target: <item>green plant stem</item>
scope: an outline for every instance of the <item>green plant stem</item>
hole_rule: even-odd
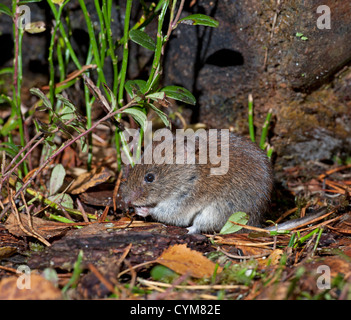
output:
[[[19,17],[19,13],[17,13],[17,5],[18,1],[12,1],[13,6],[14,22],[13,26],[14,36],[14,44],[15,48],[14,63],[13,86],[14,90],[13,94],[13,98],[15,109],[15,114],[17,115],[19,123],[19,128],[21,139],[21,145],[24,146],[23,133],[23,125],[21,111],[20,107],[21,101],[20,95],[21,91],[22,71],[22,43],[23,31],[22,27],[19,27],[20,22],[21,18]]]
[[[173,27],[174,14],[176,5],[177,4],[177,0],[173,0],[170,12],[170,19],[169,26],[166,37],[165,41],[166,40],[169,38],[169,37]]]
[[[103,71],[103,65],[102,65],[98,47],[94,32],[93,25],[92,20],[91,22],[90,16],[87,10],[84,0],[79,0],[80,5],[85,19],[88,31],[89,37],[90,43],[91,41],[94,56],[94,60],[97,66],[98,78],[98,82],[97,86],[99,86],[99,83],[104,82],[102,83],[106,83],[105,77]]]
[[[112,62],[113,74],[113,82],[112,91],[115,97],[117,97],[118,91],[118,59],[116,55],[115,54],[115,46],[114,42],[112,38],[111,21],[111,10],[112,2],[111,0],[105,1],[107,0],[103,0],[103,4],[102,8],[104,19],[105,17],[106,34],[109,47],[108,52]]]
[[[296,237],[296,233],[292,233],[292,234],[289,241],[288,246],[288,247],[293,248],[293,245],[294,247]]]
[[[105,20],[104,20],[102,11],[100,7],[99,0],[94,0],[95,6],[98,16],[100,24],[100,30],[101,28],[99,35],[100,50],[99,51],[101,55],[100,59],[102,68],[103,68],[105,59],[106,49],[106,31]]]
[[[119,130],[118,132],[119,138],[120,141],[122,146],[122,150],[123,150],[132,168],[135,164],[129,149],[128,144],[124,136],[123,132]]]
[[[124,34],[123,53],[123,57],[121,69],[120,74],[120,80],[118,98],[118,103],[121,107],[123,105],[123,101],[124,85],[126,77],[128,61],[128,57],[129,53],[128,49],[129,31],[129,25],[131,12],[132,4],[133,0],[127,0],[125,15],[124,28]]]
[[[62,23],[59,24],[59,29],[62,37],[66,46],[73,61],[78,69],[81,69],[81,65],[76,55],[68,38],[66,32]],[[54,15],[55,19],[55,20],[59,20],[58,17],[58,12],[55,6],[52,1],[53,0],[48,0],[48,3]]]
[[[314,253],[317,249],[321,236],[324,230],[322,226],[320,229],[319,227],[319,230],[315,245],[314,246],[313,251]]]
[[[55,40],[57,31],[61,22],[60,21],[63,8],[65,5],[70,0],[66,0],[61,6],[60,4],[59,10],[56,16],[55,17],[55,26],[54,26],[50,42],[49,49],[49,54],[48,58],[49,66],[49,76],[50,74],[49,85],[50,101],[53,107],[54,104],[55,89],[54,84],[54,76],[55,72],[53,58]],[[48,0],[49,3],[52,0]]]
[[[250,138],[252,142],[255,142],[256,139],[255,138],[254,121],[253,120],[253,99],[252,94],[249,94],[248,99],[248,116],[249,128]]]
[[[122,166],[121,150],[121,146],[119,134],[120,130],[117,129],[119,128],[116,128],[115,133],[115,141],[117,156],[117,171],[120,171]]]
[[[272,109],[270,109],[267,115],[263,126],[262,129],[261,137],[259,146],[263,151],[265,148],[265,143],[268,132],[270,121],[272,114]]]
[[[92,97],[92,99],[90,99],[90,95],[88,87],[84,83],[84,91],[86,106],[87,126],[87,128],[90,128],[92,124],[91,113],[91,111],[92,105],[96,97]],[[87,166],[88,170],[91,170],[92,160],[93,157],[92,152],[92,135],[93,134],[89,133],[88,138],[88,149]],[[87,65],[90,64],[93,56],[92,53],[92,43],[90,43],[88,54],[86,62]],[[89,76],[89,72],[87,72],[87,76]]]
[[[21,110],[21,98],[22,78],[22,70],[23,72],[22,63],[22,42],[24,31],[22,28],[20,28],[18,34],[18,84],[16,100],[17,104],[17,114],[19,121],[19,129],[21,141],[21,145],[24,146],[25,144],[24,130],[23,123],[23,118]]]
[[[70,287],[71,287],[75,288],[77,284],[81,274],[84,269],[81,266],[83,259],[83,250],[80,250],[76,261],[74,264],[73,272],[72,276],[69,280],[67,284],[62,288],[62,294],[65,294]]]
[[[158,18],[158,24],[157,37],[155,53],[151,71],[147,82],[146,87],[147,88],[146,93],[149,92],[157,81],[159,75],[160,65],[160,61],[162,53],[163,45],[162,27],[169,2],[169,0],[165,1],[162,7],[161,12]]]
[[[142,142],[143,142],[144,132],[142,128],[140,128],[139,138],[138,141],[136,153],[136,160],[139,160],[141,156]]]
[[[295,243],[294,248],[296,248],[303,243],[308,239],[314,235],[316,233],[320,232],[320,228],[317,228],[315,229],[306,235],[302,237]]]
[[[14,18],[13,28],[15,52],[14,57],[13,82],[13,102],[14,110],[12,110],[12,115],[16,114],[17,118],[19,131],[20,135],[20,140],[21,146],[25,147],[25,140],[23,123],[23,119],[21,109],[21,96],[22,74],[22,42],[24,31],[22,24],[22,19],[17,11],[17,7],[20,2],[17,0],[12,0],[12,10]],[[23,166],[24,174],[28,173],[27,165],[24,162]],[[19,172],[20,177],[23,175]]]
[[[59,81],[61,82],[65,80],[65,73],[66,75],[65,69],[65,65],[63,57],[62,52],[61,38],[60,38],[57,44],[57,57],[59,69],[59,75],[60,73]]]

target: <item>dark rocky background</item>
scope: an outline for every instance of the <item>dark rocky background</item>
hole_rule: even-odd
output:
[[[198,105],[187,112],[192,122],[201,122],[215,128],[230,128],[244,134],[248,134],[247,117],[247,99],[250,92],[254,95],[255,121],[258,136],[268,110],[273,109],[274,114],[269,135],[270,143],[274,146],[277,169],[310,160],[323,160],[335,157],[344,158],[350,154],[351,136],[351,73],[350,69],[351,47],[351,3],[347,1],[321,0],[297,1],[261,0],[200,0],[188,1],[182,14],[203,13],[211,16],[219,21],[219,28],[190,27],[186,25],[180,25],[173,34],[168,46],[164,63],[164,84],[179,84],[193,92],[198,101]],[[48,81],[48,68],[47,59],[52,16],[46,2],[29,4],[33,21],[42,20],[48,25],[45,33],[33,35],[25,33],[23,43],[23,95],[30,106],[31,97],[28,91],[30,87],[46,85]],[[68,4],[72,25],[72,35],[75,40],[75,51],[83,59],[88,49],[88,36],[78,2],[73,0]],[[11,21],[6,15],[0,15],[0,68],[12,65],[13,46]],[[129,79],[145,77],[151,64],[150,52],[132,44],[131,49]],[[317,19],[322,15],[316,11],[319,5],[328,5],[331,13],[331,29],[317,29]],[[113,13],[113,31],[116,36],[122,35],[124,1],[116,1],[115,5],[121,8]],[[11,80],[1,75],[0,92],[8,92]],[[140,4],[136,0],[133,9],[133,20],[136,21],[140,14]],[[93,2],[89,0],[87,6],[93,20],[97,20]],[[155,25],[151,24],[146,31],[155,35]],[[301,33],[308,40],[303,40],[295,34]],[[4,0],[5,4],[10,6],[10,0]],[[106,67],[107,79],[110,72]]]

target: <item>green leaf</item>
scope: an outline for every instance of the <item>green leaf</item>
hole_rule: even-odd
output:
[[[65,208],[68,208],[73,209],[74,205],[73,201],[70,195],[62,193],[55,195],[53,195],[48,197],[49,200],[62,206]]]
[[[40,89],[36,88],[32,88],[28,90],[33,94],[39,97],[43,102],[43,103],[48,109],[53,110],[50,100],[47,97]]]
[[[218,27],[219,23],[219,22],[211,17],[208,16],[203,14],[193,14],[179,20],[178,23],[182,23],[190,25],[200,25],[212,27]]]
[[[155,9],[155,12],[157,12],[161,10],[163,6],[163,5],[166,0],[161,0],[157,5]]]
[[[70,120],[74,118],[75,116],[75,110],[72,110],[70,106],[66,105],[64,105],[64,106],[60,112],[60,119],[63,121]]]
[[[48,218],[52,220],[54,220],[65,223],[72,223],[73,221],[67,218],[60,215],[50,214],[49,214]]]
[[[146,98],[154,100],[163,100],[167,97],[166,96],[164,92],[156,92],[154,93],[148,94],[146,97]]]
[[[83,270],[84,270],[82,266],[83,256],[83,250],[80,250],[76,261],[74,264],[73,272],[72,276],[66,285],[63,287],[62,292],[63,293],[65,294],[67,290],[71,287],[76,287],[79,279]]]
[[[13,73],[14,69],[13,67],[6,67],[8,68],[4,68],[0,70],[0,75],[10,73],[10,74]]]
[[[3,126],[0,131],[0,135],[4,136],[8,136],[8,134],[18,126],[19,122],[18,118],[14,116],[11,116]]]
[[[58,284],[59,278],[57,273],[55,269],[51,268],[45,268],[42,273],[43,277],[51,282],[56,286],[58,286]]]
[[[63,183],[66,173],[64,168],[62,164],[57,164],[52,171],[49,185],[49,189],[50,195],[53,195],[62,187]]]
[[[13,17],[12,11],[5,5],[1,3],[0,4],[0,13],[3,13],[11,17]]]
[[[166,127],[169,127],[170,125],[170,121],[169,123],[168,117],[165,113],[152,104],[150,103],[148,103],[148,107],[149,105],[157,114],[163,122],[164,123]]]
[[[76,109],[74,105],[71,101],[60,94],[56,94],[56,98],[61,101],[62,101],[63,105],[63,107],[60,112],[60,119],[63,121],[67,120],[71,120],[75,115]]]
[[[18,154],[19,150],[20,150],[18,146],[12,143],[8,142],[4,142],[0,144],[0,152],[3,151],[5,151],[9,156],[13,158],[14,157]],[[19,158],[17,161],[18,161],[21,159]]]
[[[161,265],[156,265],[158,266],[153,267],[150,273],[153,280],[157,281],[168,282],[172,282],[178,275],[177,273],[170,269],[165,266]]]
[[[190,91],[182,87],[176,86],[168,86],[161,89],[160,92],[164,92],[165,93],[167,97],[180,101],[184,102],[188,104],[195,105],[196,101],[195,97],[192,95]]]
[[[144,112],[138,108],[132,107],[124,110],[123,113],[130,114],[139,124],[143,130],[144,131],[145,131],[147,118]]]
[[[30,23],[29,23],[25,25],[25,31],[31,34],[41,33],[45,31],[46,29],[45,23],[42,21],[38,21]]]
[[[17,5],[21,5],[31,3],[35,3],[43,1],[41,0],[24,0],[20,1]]]
[[[155,51],[156,45],[153,39],[146,33],[140,30],[136,29],[135,30],[131,30],[129,33],[129,36],[132,41],[149,50],[154,51]]]
[[[68,106],[73,110],[75,110],[75,107],[73,103],[68,99],[62,95],[58,93],[57,95],[56,93],[56,98],[61,101],[62,101],[63,104]]]
[[[62,5],[63,4],[65,0],[52,0],[53,3],[58,5]]]
[[[125,89],[131,98],[133,98],[136,96],[140,96],[144,94],[146,89],[146,81],[137,79],[138,80],[130,80],[125,83]]]
[[[110,96],[111,100],[111,105],[112,111],[113,111],[117,110],[117,101],[116,97],[110,88],[104,83],[103,84],[103,85],[108,92]]]
[[[225,225],[222,228],[220,232],[220,234],[226,234],[233,233],[238,231],[243,228],[242,227],[231,223],[231,221],[242,224],[247,224],[248,220],[248,215],[244,212],[237,212],[233,214],[232,214],[229,218]]]

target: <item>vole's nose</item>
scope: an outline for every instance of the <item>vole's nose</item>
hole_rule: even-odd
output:
[[[127,193],[128,194],[123,194],[122,198],[121,199],[125,206],[126,207],[131,207],[134,201],[138,199],[140,193],[138,191],[132,190]]]

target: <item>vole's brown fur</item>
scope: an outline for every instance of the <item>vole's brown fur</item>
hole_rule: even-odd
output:
[[[130,170],[127,181],[121,185],[121,194],[124,201],[135,207],[137,213],[143,216],[150,215],[153,219],[167,224],[185,227],[192,233],[203,232],[215,232],[221,229],[231,214],[240,211],[246,212],[249,216],[248,225],[259,225],[262,217],[268,206],[273,185],[273,176],[270,162],[265,153],[255,144],[240,135],[229,133],[229,165],[228,172],[223,175],[211,175],[210,169],[214,167],[211,163],[203,164],[138,164]],[[145,176],[151,173],[154,177],[154,181],[150,182],[145,181]],[[220,151],[220,135],[216,141]],[[155,148],[155,144],[149,147]]]

